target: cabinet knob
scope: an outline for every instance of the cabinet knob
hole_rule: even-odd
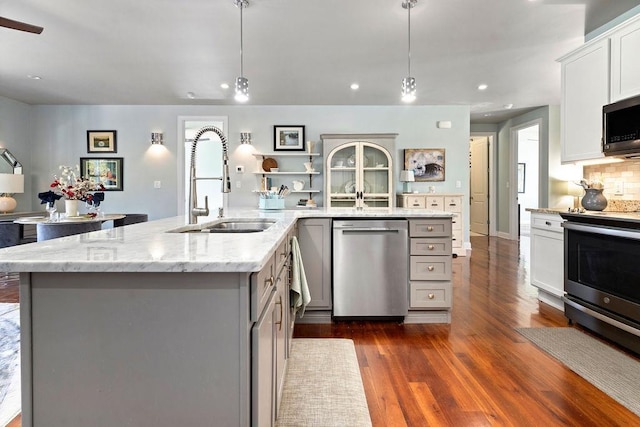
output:
[[[435,246],[431,244],[429,245],[428,246],[428,250],[434,250],[435,248]]]
[[[427,229],[427,231],[431,231],[430,232],[434,230],[432,226],[428,226]]]
[[[432,293],[429,293],[428,296],[429,299],[434,299],[435,297],[436,296]]]
[[[267,286],[273,286],[275,282],[275,280],[273,276],[270,276],[269,278],[265,280],[265,283],[269,285]]]
[[[552,225],[550,221],[545,221],[545,223],[547,226],[551,226]]]
[[[428,271],[434,271],[434,267],[435,266],[432,265],[428,266]]]

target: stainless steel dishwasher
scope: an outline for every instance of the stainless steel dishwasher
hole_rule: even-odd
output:
[[[408,287],[408,225],[406,220],[341,220],[333,220],[333,317],[361,317],[406,316],[408,311],[407,291]]]

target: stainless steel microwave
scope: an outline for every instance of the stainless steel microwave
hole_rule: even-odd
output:
[[[602,151],[607,156],[640,157],[640,96],[636,96],[607,105],[603,107],[603,132]]]

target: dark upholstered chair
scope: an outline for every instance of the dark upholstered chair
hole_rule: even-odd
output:
[[[148,221],[148,214],[124,214],[127,215],[123,218],[114,220],[114,227],[118,227],[128,225],[144,222]]]
[[[77,234],[100,230],[102,225],[100,221],[93,221],[91,222],[69,223],[49,223],[43,222],[37,224],[37,241],[42,241]]]
[[[21,244],[21,228],[20,224],[15,224],[12,219],[11,221],[6,221],[0,222],[0,247],[4,248]]]

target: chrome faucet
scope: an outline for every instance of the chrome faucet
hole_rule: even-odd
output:
[[[205,208],[197,207],[197,199],[196,180],[222,180],[222,193],[229,193],[231,189],[231,185],[229,175],[228,156],[227,139],[221,130],[213,126],[205,126],[198,131],[191,145],[190,178],[189,213],[189,224],[196,224],[198,216],[209,216],[208,200],[208,196],[205,196]],[[196,150],[197,144],[202,135],[210,131],[216,133],[219,137],[222,144],[223,151],[222,155],[223,159],[223,168],[221,177],[197,177],[195,165],[196,161]],[[222,207],[220,208],[219,213],[220,215]]]

